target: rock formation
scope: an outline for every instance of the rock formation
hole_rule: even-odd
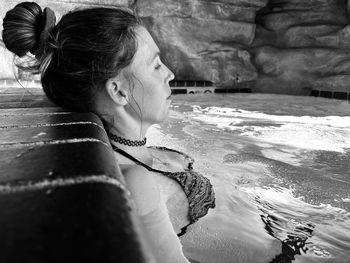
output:
[[[285,1],[281,0],[270,0],[267,5],[258,12],[256,16],[257,27],[254,41],[250,51],[253,58],[253,63],[259,73],[254,90],[264,92],[273,92],[295,94],[307,94],[313,89],[350,92],[350,55],[349,51],[350,43],[348,5],[346,0],[332,0],[328,1],[312,0],[308,1],[296,0]]]
[[[155,39],[157,39],[166,61],[174,72],[178,79],[198,79],[209,80],[221,86],[229,87],[235,85],[235,81],[249,81],[257,79],[257,73],[255,68],[251,63],[249,48],[253,42],[255,35],[255,13],[267,3],[263,1],[250,1],[246,0],[236,1],[223,0],[217,1],[188,0],[178,1],[169,0],[161,1],[144,0],[137,2],[137,10],[140,16],[144,18]]]
[[[210,80],[218,86],[230,88],[245,84],[254,91],[261,92],[308,95],[312,89],[350,92],[350,41],[349,11],[350,5],[347,0],[198,0],[57,0],[39,0],[39,5],[52,7],[59,16],[67,11],[80,6],[102,5],[106,6],[121,5],[128,6],[136,11],[160,46],[164,60],[174,72],[177,80]],[[0,7],[0,14],[2,18],[6,11],[20,1],[12,0]]]

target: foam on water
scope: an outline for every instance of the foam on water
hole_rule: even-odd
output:
[[[225,130],[229,130],[254,139],[273,144],[278,144],[313,150],[326,150],[344,152],[345,149],[350,148],[350,117],[330,116],[323,117],[305,116],[271,115],[260,112],[237,109],[214,107],[209,107],[203,108],[197,105],[193,105],[193,113],[188,114],[189,117],[198,120]]]

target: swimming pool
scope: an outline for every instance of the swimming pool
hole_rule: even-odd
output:
[[[217,200],[217,207],[197,223],[181,238],[186,256],[194,262],[208,263],[237,262],[350,262],[350,116],[350,104],[344,101],[319,98],[264,94],[206,94],[194,96],[180,95],[174,96],[168,121],[163,124],[152,127],[148,135],[149,144],[166,146],[186,152],[196,160],[194,167],[208,177],[213,183]]]

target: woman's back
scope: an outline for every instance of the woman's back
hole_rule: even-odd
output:
[[[164,262],[183,263],[188,262],[182,251],[182,246],[174,231],[173,225],[170,221],[168,212],[163,195],[160,190],[160,186],[157,177],[154,173],[139,165],[131,164],[119,164],[130,192],[140,219],[141,227],[152,250],[158,262]],[[171,180],[168,177],[167,180]]]

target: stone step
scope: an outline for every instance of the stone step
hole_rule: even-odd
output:
[[[88,113],[64,113],[60,114],[36,114],[20,115],[16,116],[12,115],[11,116],[7,115],[0,115],[0,128],[21,127],[29,127],[52,126],[72,125],[77,124],[91,124],[103,127],[102,123],[98,117],[94,114]]]
[[[107,263],[118,262],[125,263],[130,262],[139,263],[146,262],[138,234],[134,228],[130,206],[123,190],[116,185],[108,182],[95,182],[91,180],[90,182],[70,184],[68,180],[66,186],[57,186],[54,181],[36,189],[34,185],[11,192],[0,191],[0,245],[1,249],[0,262],[8,263],[29,262],[41,263],[84,262],[102,262]]]
[[[0,109],[12,108],[16,108],[49,107],[57,107],[50,101],[49,101],[42,91],[35,92],[33,91],[32,93],[28,92],[24,92],[23,89],[17,88],[19,89],[3,89],[2,92],[0,90]]]
[[[109,141],[107,136],[105,130],[99,126],[95,125],[87,124],[76,124],[74,125],[65,125],[54,127],[50,126],[32,127],[26,127],[22,128],[14,127],[4,129],[0,129],[0,144],[5,145],[31,143],[37,142],[42,144],[47,143],[58,141],[65,142],[63,141],[84,140],[97,140],[102,142],[108,145]]]
[[[76,140],[55,142],[55,141],[40,143],[20,143],[8,145],[0,144],[0,182],[7,183],[14,182],[18,180],[38,180],[42,178],[49,178],[78,176],[106,174],[114,177],[117,172],[117,164],[111,148],[107,145],[98,140],[92,141],[81,139]]]
[[[5,102],[23,102],[34,101],[38,101],[47,100],[47,98],[45,95],[41,94],[37,95],[38,94],[29,94],[23,93],[25,94],[1,94],[1,100],[0,100],[2,103]]]
[[[30,99],[26,100],[10,101],[2,101],[2,98],[4,97],[0,97],[0,109],[19,108],[29,108],[48,107],[58,107],[47,99],[48,98],[43,97],[39,99],[35,99],[31,100]]]
[[[19,87],[1,87],[0,85],[0,94],[3,95],[9,95],[9,94],[13,95],[17,94],[18,95],[44,95],[44,93],[41,87],[25,87],[27,86]]]
[[[0,116],[4,116],[23,115],[49,115],[62,114],[73,113],[69,111],[67,111],[59,107],[40,107],[38,108],[6,108],[0,109]]]

